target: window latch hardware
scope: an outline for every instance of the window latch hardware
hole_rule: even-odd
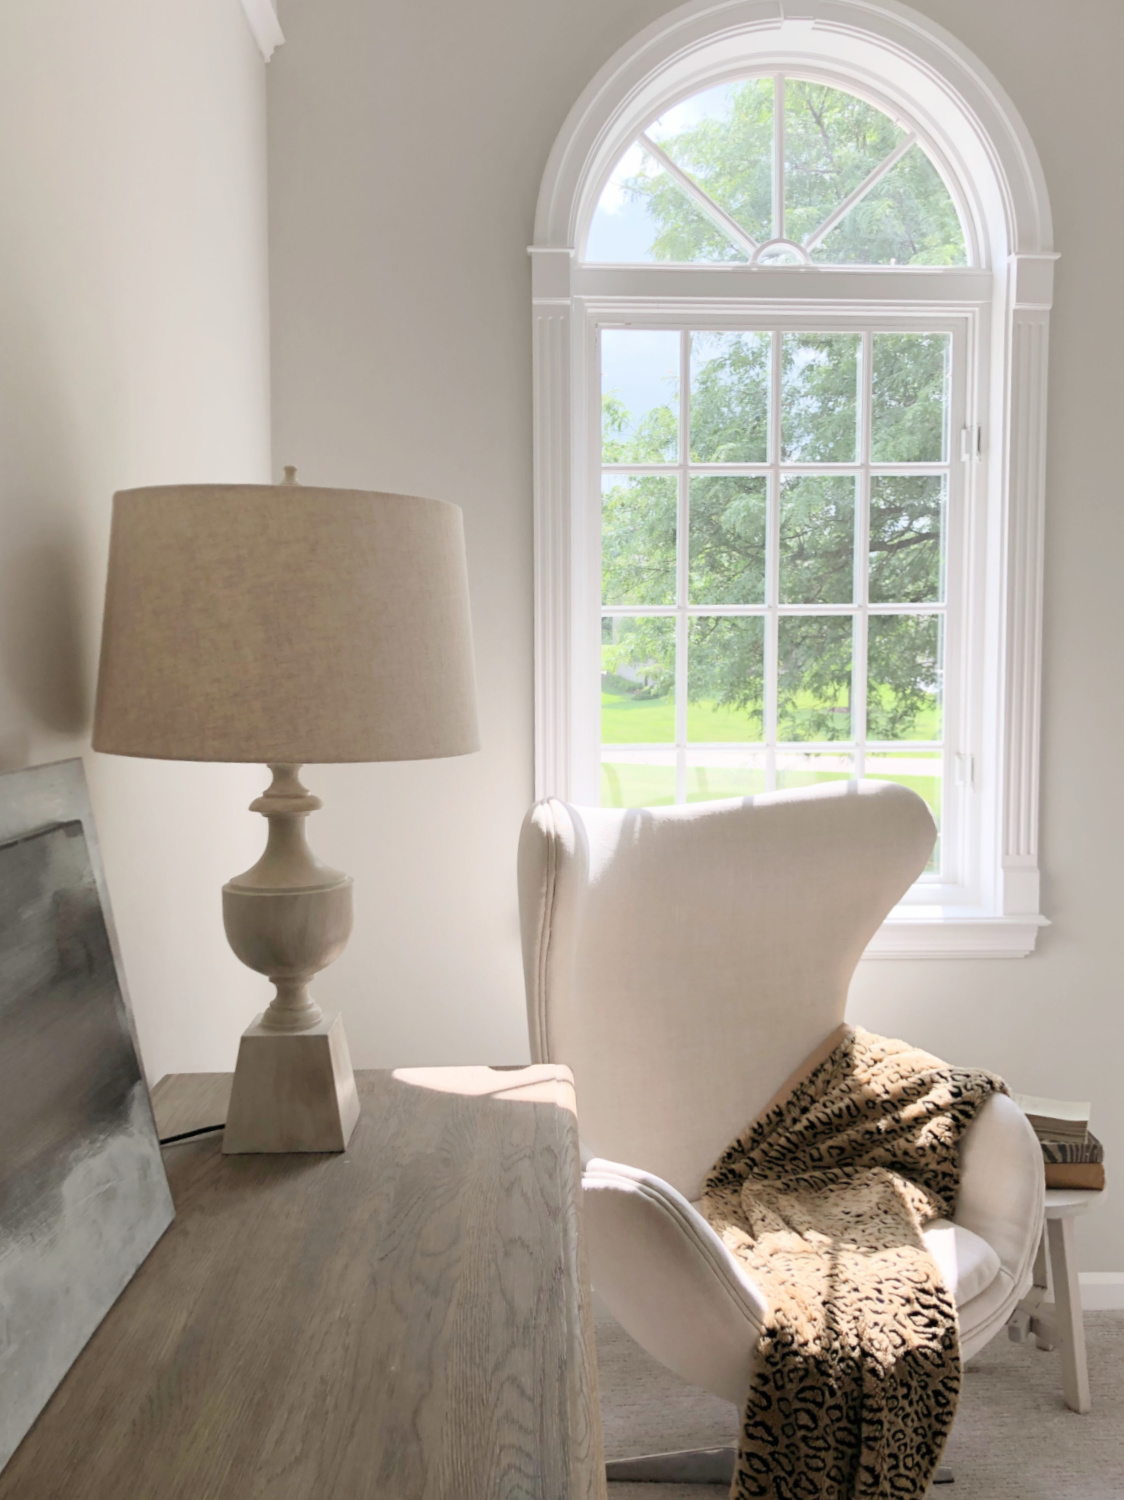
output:
[[[962,461],[978,460],[982,455],[982,429],[979,425],[961,428],[960,441],[960,456]]]
[[[955,781],[957,786],[974,789],[975,785],[974,764],[974,755],[966,753],[956,753],[954,758],[955,766]]]

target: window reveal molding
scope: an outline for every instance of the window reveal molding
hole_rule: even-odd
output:
[[[963,436],[972,473],[967,513],[969,602],[964,616],[975,659],[967,732],[947,748],[956,761],[958,789],[969,799],[974,880],[965,901],[926,905],[920,885],[884,925],[869,947],[867,957],[1017,957],[1032,952],[1041,925],[1037,852],[1046,364],[1054,259],[1049,204],[1035,150],[1014,107],[985,68],[942,29],[903,6],[859,0],[702,0],[663,17],[610,60],[578,101],[557,140],[544,177],[531,255],[534,314],[536,709],[536,795],[576,796],[582,781],[574,744],[583,742],[574,663],[586,661],[600,600],[589,597],[590,516],[582,497],[593,463],[585,412],[597,322],[621,317],[746,318],[755,304],[775,319],[783,309],[925,316],[939,307],[973,321],[987,387],[970,392],[971,430]],[[660,109],[717,81],[762,70],[803,68],[911,119],[957,200],[966,234],[970,268],[582,264],[578,256],[602,186],[621,153]],[[952,432],[954,458],[962,437]]]

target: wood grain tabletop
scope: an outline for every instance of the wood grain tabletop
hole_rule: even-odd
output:
[[[91,1340],[0,1477],[0,1500],[592,1500],[605,1494],[591,1314],[580,1227],[580,1172],[572,1080],[564,1067],[541,1065],[521,1069],[441,1068],[358,1073],[362,1114],[348,1151],[338,1155],[222,1156],[220,1132],[164,1148],[177,1217]]]

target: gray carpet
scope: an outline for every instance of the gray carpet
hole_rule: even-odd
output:
[[[967,1368],[959,1412],[945,1460],[954,1470],[955,1484],[932,1490],[933,1500],[1124,1500],[1124,1312],[1088,1313],[1085,1318],[1093,1412],[1082,1417],[1065,1409],[1060,1395],[1060,1354],[1041,1352],[1031,1344],[1015,1345],[1001,1334]],[[597,1313],[598,1353],[606,1455],[611,1458],[736,1442],[738,1414],[733,1406],[683,1383],[638,1347],[606,1313]],[[725,1493],[720,1487],[615,1483],[610,1488],[610,1500],[715,1500]]]

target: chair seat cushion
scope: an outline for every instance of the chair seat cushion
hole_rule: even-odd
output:
[[[952,1221],[942,1218],[932,1220],[926,1227],[922,1236],[926,1247],[938,1266],[946,1285],[953,1294],[957,1307],[962,1306],[989,1286],[1000,1272],[1001,1262],[995,1250],[980,1236]]]

